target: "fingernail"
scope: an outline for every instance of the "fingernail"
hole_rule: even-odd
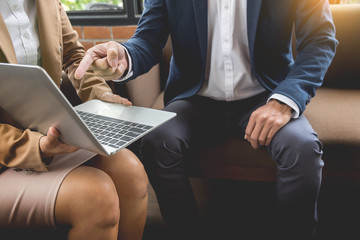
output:
[[[48,133],[50,136],[54,136],[55,138],[56,134],[56,132],[55,134],[54,129],[50,128]]]
[[[111,65],[114,69],[115,68],[117,67],[117,61],[115,60],[111,60]]]
[[[123,64],[122,63],[119,67],[119,70],[122,74],[125,70],[125,68]]]

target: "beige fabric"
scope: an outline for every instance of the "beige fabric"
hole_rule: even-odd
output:
[[[48,172],[22,171],[18,171],[14,168],[9,168],[0,175],[0,227],[42,227],[46,226],[55,227],[54,211],[56,198],[61,184],[68,173],[73,169],[88,160],[92,158],[95,154],[84,150],[80,150],[73,153],[56,156],[50,164]]]
[[[158,96],[152,106],[152,108],[157,109],[163,109],[164,107],[164,91],[162,91]]]
[[[172,55],[172,50],[171,39],[170,36],[163,50],[163,54],[161,63],[154,66],[149,72],[142,75],[133,80],[126,83],[126,90],[130,99],[134,105],[138,106],[151,107],[157,109],[162,109],[164,106],[164,92],[161,88],[161,76],[165,77],[168,75],[170,62]],[[167,79],[162,79],[165,81]]]
[[[160,73],[159,64],[157,64],[147,73],[138,77],[135,79],[126,83],[126,90],[130,99],[134,105],[139,106],[147,107],[151,107],[157,98],[160,93]]]
[[[330,144],[338,143],[347,144],[355,144],[360,145],[360,90],[352,90],[330,89],[322,88],[317,91],[316,95],[312,100],[304,113],[315,130],[318,134],[320,139],[323,143]]]

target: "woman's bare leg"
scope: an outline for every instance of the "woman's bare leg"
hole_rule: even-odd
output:
[[[55,220],[58,225],[70,226],[68,237],[69,240],[93,240],[113,240],[117,239],[120,214],[119,207],[119,202],[116,189],[112,180],[106,173],[96,168],[85,166],[81,166],[71,171],[64,180],[59,190],[55,206]]]
[[[148,201],[148,178],[143,166],[139,159],[129,149],[123,149],[116,154],[109,157],[98,156],[98,158],[90,161],[89,165],[93,166],[102,170],[108,174],[112,178],[117,190],[120,202],[120,207],[121,215],[119,227],[119,239],[124,240],[141,240],[142,238],[146,220]]]

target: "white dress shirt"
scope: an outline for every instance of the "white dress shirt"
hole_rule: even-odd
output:
[[[198,95],[206,96],[217,100],[226,101],[231,101],[238,100],[250,97],[265,91],[265,90],[251,73],[250,57],[249,54],[247,34],[246,0],[210,0],[208,3],[208,51],[207,68],[204,83]]]
[[[35,0],[0,0],[0,12],[3,18],[11,37],[14,47],[17,60],[19,64],[40,65],[41,63],[41,59],[40,46],[38,34]]]
[[[203,85],[198,94],[204,96],[223,101],[231,101],[244,99],[258,94],[265,91],[251,71],[247,25],[247,0],[208,0],[208,55],[206,73]],[[290,106],[294,111],[293,118],[299,117],[299,109],[296,103],[288,97],[278,94],[273,94],[270,99],[276,99]]]

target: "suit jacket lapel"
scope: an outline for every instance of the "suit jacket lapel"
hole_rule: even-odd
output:
[[[0,62],[6,62],[13,63],[17,63],[16,55],[15,52],[10,35],[7,28],[2,16],[0,15],[0,30],[1,34],[0,41]]]
[[[207,11],[208,7],[207,6],[207,0],[191,0],[193,1],[194,11],[196,22],[196,27],[197,27],[199,43],[202,57],[205,63],[206,63],[207,45],[207,33],[208,29],[207,22],[207,15],[208,17]]]
[[[254,51],[256,34],[259,17],[261,8],[262,0],[247,0],[247,18],[248,38],[249,45],[250,59],[252,65],[253,65],[254,57]]]

